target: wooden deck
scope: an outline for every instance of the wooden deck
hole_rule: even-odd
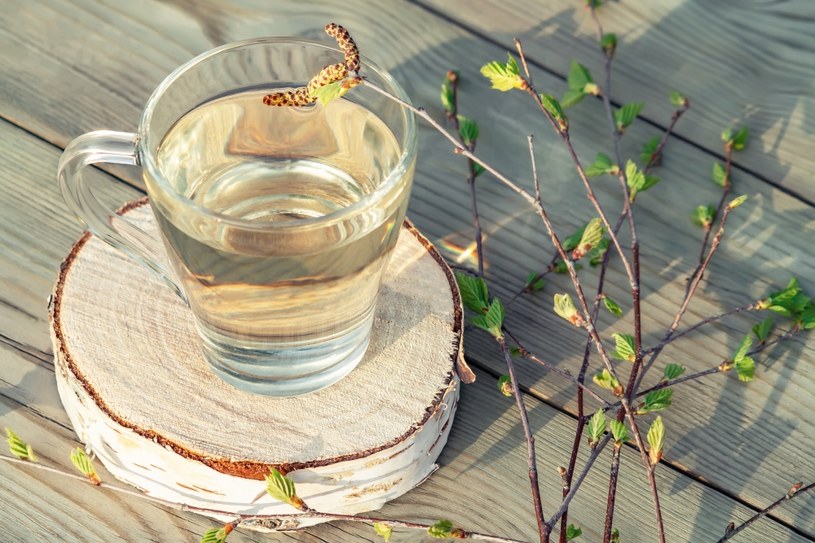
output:
[[[322,36],[322,24],[335,20],[350,28],[364,54],[394,73],[414,102],[440,117],[439,86],[448,68],[462,72],[461,112],[480,122],[479,154],[519,180],[530,179],[525,135],[535,133],[547,205],[555,211],[557,229],[567,234],[590,217],[589,206],[563,146],[524,96],[491,92],[477,69],[489,60],[504,60],[515,36],[523,40],[539,90],[561,95],[571,59],[578,59],[600,78],[602,62],[584,0],[298,1],[191,1],[7,0],[0,10],[0,401],[0,426],[13,428],[35,446],[43,461],[69,467],[68,450],[78,444],[56,392],[46,306],[59,264],[82,229],[63,204],[54,176],[60,153],[70,139],[92,129],[134,130],[147,96],[170,71],[193,56],[222,43],[263,35]],[[614,83],[614,100],[646,102],[641,118],[624,136],[623,154],[637,158],[642,142],[663,131],[670,117],[669,91],[681,90],[693,104],[666,150],[659,186],[637,199],[637,217],[642,245],[645,343],[654,344],[672,319],[698,255],[701,233],[687,218],[696,205],[718,201],[719,189],[709,180],[713,162],[722,160],[721,130],[732,124],[748,123],[752,134],[747,150],[734,158],[734,194],[750,194],[750,201],[732,216],[724,243],[684,321],[688,323],[757,300],[795,275],[809,292],[815,291],[815,185],[810,178],[815,171],[815,6],[808,0],[782,2],[674,0],[647,2],[621,0],[601,9],[604,26],[620,36]],[[716,542],[729,522],[740,522],[784,494],[794,481],[815,482],[815,336],[810,333],[760,357],[756,381],[745,385],[730,374],[676,387],[672,409],[666,412],[666,456],[657,470],[669,542]],[[466,387],[440,470],[420,487],[383,509],[382,515],[430,522],[443,516],[468,529],[533,540],[536,534],[526,474],[526,449],[515,405],[496,391],[495,378],[506,371],[495,345],[485,334],[471,330],[464,344],[479,381]],[[0,462],[0,541],[196,541],[212,523],[207,519],[65,480],[41,471]],[[478,180],[490,280],[494,293],[506,299],[522,286],[527,272],[544,268],[552,253],[541,225],[523,202],[484,176]],[[419,162],[409,214],[418,227],[441,248],[469,245],[472,235],[464,163],[436,133],[422,125]],[[545,513],[560,504],[558,467],[567,463],[575,422],[574,389],[566,380],[520,363],[521,381],[537,442]],[[583,336],[551,313],[551,294],[571,288],[565,275],[549,281],[545,293],[517,300],[508,311],[508,322],[543,359],[576,372]],[[636,449],[625,446],[616,521],[626,543],[655,541],[653,509]],[[672,345],[662,358],[701,371],[727,358],[759,315],[736,316]],[[740,542],[815,542],[815,494],[785,505],[734,540]],[[580,541],[601,541],[609,458],[605,453],[570,510],[570,519],[584,529]],[[584,160],[612,149],[599,100],[587,100],[569,113],[573,139]],[[369,541],[378,539],[365,525],[339,523],[292,534],[233,533],[228,541]],[[114,205],[143,195],[138,171],[117,167],[93,174],[98,192]],[[603,338],[631,327],[627,277],[612,263],[606,292],[627,309],[624,321],[600,321]],[[594,183],[605,206],[615,215],[620,206],[616,183],[601,178]]]

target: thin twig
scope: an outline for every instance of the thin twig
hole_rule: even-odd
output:
[[[653,353],[654,351],[663,349],[666,345],[675,341],[706,325],[720,320],[729,316],[744,312],[753,311],[758,309],[756,303],[751,303],[708,318],[702,320],[678,333],[674,334],[668,339],[661,342],[655,346],[645,350],[643,353],[645,355]]]
[[[529,149],[531,166],[536,199],[540,202],[541,198],[540,184],[537,169],[535,154],[533,141],[534,137],[531,133],[528,138],[528,145]]]
[[[643,173],[647,175],[653,167],[657,165],[660,161],[662,152],[670,136],[673,132],[677,123],[682,116],[690,107],[689,101],[685,98],[683,105],[678,109],[673,112],[670,124],[664,133],[657,147],[651,156],[647,164],[643,170]]]
[[[616,495],[617,481],[619,473],[621,446],[615,443],[612,453],[612,457],[609,478],[609,490],[606,507],[606,514],[604,528],[603,543],[610,543],[613,526],[614,511],[616,502]]]
[[[727,530],[724,536],[717,541],[717,543],[724,543],[732,538],[755,522],[767,515],[775,509],[785,503],[814,490],[815,490],[815,482],[801,487],[802,483],[795,483],[785,495],[755,514],[739,526]]]

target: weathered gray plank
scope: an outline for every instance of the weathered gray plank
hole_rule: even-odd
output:
[[[465,389],[453,434],[441,460],[442,468],[424,486],[385,508],[386,515],[432,520],[447,515],[468,528],[533,539],[534,527],[526,491],[524,442],[512,403],[498,394],[487,375],[481,372],[478,384]],[[10,248],[0,255],[0,270],[9,271],[10,298],[22,308],[3,321],[2,332],[6,337],[22,337],[15,322],[28,312],[42,318],[28,330],[34,344],[46,343],[48,335],[44,304],[27,305],[26,299],[44,299],[50,289],[49,275],[55,275],[57,265],[79,228],[65,215],[56,186],[50,176],[56,165],[58,150],[5,123],[0,123],[0,141],[6,151],[0,161],[0,183],[5,197],[0,202],[0,224],[6,229],[15,224],[29,227],[9,230]],[[107,541],[194,541],[210,523],[195,516],[172,511],[129,497],[123,497],[88,486],[72,486],[52,476],[0,462],[0,491],[7,505],[0,512],[0,522],[9,538],[18,540]],[[78,444],[56,394],[52,366],[39,358],[27,355],[5,341],[0,341],[2,380],[0,387],[0,424],[14,429],[36,447],[44,461],[68,467],[67,451]],[[713,540],[732,516],[743,519],[750,513],[732,500],[664,466],[659,472],[665,490],[665,509],[671,541]],[[541,472],[549,511],[554,508],[559,491],[557,466],[566,462],[573,420],[532,397],[527,400],[538,442]],[[625,482],[621,492],[617,524],[632,542],[651,540],[650,508],[636,453],[626,449],[623,462]],[[606,474],[600,469],[588,482],[583,495],[574,503],[573,520],[584,524],[588,538],[599,538],[596,521],[602,514]],[[352,540],[371,536],[370,529],[360,526],[343,525],[311,529],[306,540]],[[754,531],[775,541],[801,542],[808,540],[769,520]],[[131,197],[133,192],[99,173],[94,181],[109,197]],[[267,541],[276,539],[249,534],[229,541]],[[28,164],[22,171],[15,164]]]
[[[658,2],[606,2],[600,13],[605,32],[615,32],[620,40],[614,71],[613,96],[622,102],[645,101],[644,117],[666,127],[672,110],[666,96],[674,89],[685,93],[697,114],[694,122],[681,123],[677,133],[722,156],[721,131],[735,122],[748,124],[755,142],[750,153],[735,157],[738,164],[809,199],[815,201],[815,189],[808,180],[815,163],[807,149],[815,131],[813,116],[815,109],[815,24],[815,6],[806,0],[775,3],[756,1],[700,2],[673,0]],[[468,0],[416,0],[515,51],[512,38],[521,38],[528,56],[564,78],[574,58],[588,67],[601,83],[603,58],[596,44],[595,29],[583,2],[564,0],[541,2],[530,0],[491,0],[480,2],[476,10]]]

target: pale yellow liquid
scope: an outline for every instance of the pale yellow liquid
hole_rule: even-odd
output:
[[[396,242],[407,202],[412,166],[403,172],[398,188],[373,207],[331,219],[379,188],[401,159],[398,141],[384,123],[365,108],[345,100],[304,108],[272,108],[262,104],[263,91],[246,91],[206,103],[182,117],[167,134],[156,153],[159,169],[176,191],[217,217],[203,215],[191,207],[168,198],[154,197],[153,203],[175,271],[179,278],[206,342],[218,349],[255,350],[279,355],[272,365],[303,363],[304,367],[285,373],[296,377],[321,368],[303,352],[285,353],[288,348],[328,345],[369,326],[385,261]]]

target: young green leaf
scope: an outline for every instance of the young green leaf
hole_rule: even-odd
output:
[[[656,465],[661,459],[663,455],[663,451],[665,434],[665,430],[661,416],[657,416],[649,429],[646,437],[650,447],[649,452],[649,458],[652,465]]]
[[[650,164],[654,157],[661,142],[661,136],[655,136],[648,140],[643,146],[642,152],[640,154],[640,158],[643,164],[647,165]]]
[[[614,117],[617,130],[621,132],[631,125],[642,110],[644,106],[644,104],[640,102],[635,102],[623,105],[620,109],[614,111]]]
[[[479,129],[477,123],[473,120],[462,115],[458,115],[459,129],[460,136],[465,146],[468,146],[476,142],[479,134]]]
[[[497,338],[503,337],[502,328],[505,315],[505,311],[500,299],[494,298],[486,313],[482,315],[477,315],[470,318],[471,324],[488,332]]]
[[[571,297],[568,293],[562,294],[554,294],[554,310],[557,315],[576,326],[582,327],[585,323],[584,319],[579,313]]]
[[[511,356],[514,357],[519,357],[523,356],[523,351],[518,347],[513,345],[509,347],[509,351]]]
[[[578,245],[583,236],[585,230],[587,225],[583,226],[561,241],[564,250],[568,252],[574,250]]]
[[[733,361],[737,362],[745,357],[749,351],[751,346],[752,346],[753,340],[751,336],[747,334],[742,341],[733,356]]]
[[[619,382],[605,367],[600,373],[596,374],[592,377],[593,382],[602,388],[612,391],[617,396],[621,396],[624,392],[623,388]]]
[[[483,278],[474,276],[461,272],[456,271],[455,275],[461,295],[463,305],[469,309],[477,313],[483,313],[489,308],[489,301],[487,283]]]
[[[600,46],[604,53],[608,56],[613,56],[616,50],[617,44],[617,36],[613,33],[607,33],[602,36],[600,42]]]
[[[232,530],[230,524],[220,528],[210,528],[203,534],[201,539],[201,543],[225,543],[228,535]],[[228,530],[227,531],[227,526],[231,529]]]
[[[730,201],[727,205],[727,210],[732,210],[740,206],[747,201],[749,195],[742,195],[737,197]]]
[[[14,432],[10,428],[6,428],[7,442],[9,446],[10,453],[14,456],[22,460],[25,460],[34,463],[39,462],[31,446],[24,441]]]
[[[636,360],[636,350],[634,337],[628,334],[614,333],[612,336],[616,341],[615,349],[611,354],[613,358],[633,362]]]
[[[525,290],[529,292],[534,292],[538,291],[543,290],[545,285],[545,281],[543,277],[539,274],[534,272],[530,272],[527,276],[525,286]]]
[[[603,238],[605,231],[601,218],[594,218],[588,223],[584,229],[580,240],[572,253],[572,260],[578,260],[582,258],[591,251],[594,247],[598,245]]]
[[[628,431],[626,426],[624,422],[615,420],[611,420],[610,425],[611,431],[615,441],[617,444],[621,444],[628,440]]]
[[[597,153],[594,162],[585,169],[585,173],[587,177],[597,177],[606,174],[616,174],[619,170],[619,166],[613,163],[612,159],[607,155],[603,153]]]
[[[664,380],[669,381],[673,380],[681,376],[685,371],[685,367],[681,365],[673,363],[669,363],[664,369],[663,378]]]
[[[595,84],[590,74],[590,73],[586,67],[573,60],[571,66],[570,71],[567,77],[567,82],[569,89],[579,91],[582,93],[587,93],[586,89],[587,85]]]
[[[321,105],[325,106],[330,102],[341,97],[348,92],[349,88],[344,81],[337,81],[316,88],[311,91],[311,97],[316,99]]]
[[[739,380],[745,382],[749,382],[753,380],[755,376],[755,371],[756,367],[755,362],[751,357],[745,356],[734,363]]]
[[[446,75],[441,87],[441,102],[446,112],[451,115],[455,113],[456,108],[455,99],[455,95],[452,82],[449,75]],[[454,74],[454,78],[458,76],[457,72],[450,72]]]
[[[567,274],[569,270],[567,265],[562,259],[558,259],[555,263],[552,271],[558,274]],[[582,265],[578,263],[574,263],[573,266],[576,271],[582,269]]]
[[[723,188],[727,187],[730,183],[729,179],[727,175],[726,168],[722,164],[718,162],[714,162],[713,165],[712,177],[714,184]]]
[[[732,142],[733,150],[737,151],[741,151],[745,148],[749,134],[749,130],[747,126],[743,126],[733,135]]]
[[[615,528],[613,528],[609,542],[610,543],[620,543],[620,533],[619,529]]]
[[[569,89],[562,95],[560,99],[560,103],[563,108],[569,108],[581,102],[586,95],[585,91],[573,89]]]
[[[721,140],[727,144],[731,142],[732,142],[733,136],[733,132],[732,128],[728,127],[729,128],[724,129],[721,134]]]
[[[800,328],[804,330],[809,330],[815,328],[815,304],[809,304],[798,316],[796,321]]]
[[[91,483],[97,486],[102,482],[95,469],[90,458],[83,449],[77,447],[70,452],[70,459],[75,468],[87,477]]]
[[[519,66],[512,55],[508,53],[508,61],[505,65],[495,61],[493,61],[481,67],[480,73],[491,81],[492,88],[505,92],[514,89],[523,89],[525,84],[520,74]]]
[[[803,292],[796,278],[793,277],[785,288],[770,294],[767,298],[758,302],[757,308],[761,310],[769,309],[785,316],[790,316],[794,313],[801,311],[809,304],[809,298]]]
[[[604,257],[610,245],[610,239],[604,237],[597,246],[589,253],[588,257],[590,265],[594,267],[600,265],[604,259]]]
[[[766,342],[773,328],[774,324],[774,319],[771,317],[769,317],[752,327],[752,331],[755,336],[760,343]]]
[[[568,129],[568,120],[564,113],[560,103],[558,101],[553,95],[542,93],[540,96],[541,103],[544,109],[549,113],[561,132],[566,132]]]
[[[669,96],[670,101],[672,105],[673,105],[677,108],[681,108],[686,107],[688,103],[687,98],[677,91],[672,91]]]
[[[670,388],[665,388],[651,392],[646,395],[642,406],[637,410],[637,414],[645,414],[651,412],[655,412],[663,410],[667,408],[671,405],[672,401],[673,390]]]
[[[586,0],[586,5],[591,8],[597,8],[601,6],[602,0]]]
[[[388,543],[392,535],[392,528],[390,525],[380,522],[376,522],[372,524],[376,534],[382,537],[386,543]]]
[[[659,182],[659,178],[652,175],[647,175],[638,168],[635,162],[628,160],[626,166],[626,178],[629,189],[630,201],[633,203],[636,197],[639,193],[649,189]]]
[[[691,220],[694,224],[707,230],[712,226],[716,218],[716,207],[712,205],[699,205],[690,216]]]
[[[594,413],[589,420],[587,427],[589,445],[593,448],[595,447],[606,431],[607,422],[607,418],[602,409]]]
[[[275,468],[271,468],[269,474],[265,476],[266,484],[266,492],[273,498],[279,501],[290,504],[297,509],[301,510],[305,510],[305,503],[297,496],[294,482],[291,478],[284,475]]]
[[[427,531],[430,536],[438,539],[442,539],[450,537],[453,527],[452,522],[445,519],[443,519],[438,521],[429,527]]]
[[[509,397],[513,397],[513,388],[510,376],[508,375],[501,375],[497,381],[497,385],[499,390],[504,396]]]
[[[477,163],[473,162],[473,172],[475,177],[477,177],[481,175],[486,171],[484,167]]]
[[[568,524],[566,531],[566,536],[565,538],[567,542],[571,541],[582,535],[582,529],[572,524]]]
[[[613,315],[619,318],[623,316],[623,311],[619,304],[607,296],[603,296],[603,301],[604,307]]]

